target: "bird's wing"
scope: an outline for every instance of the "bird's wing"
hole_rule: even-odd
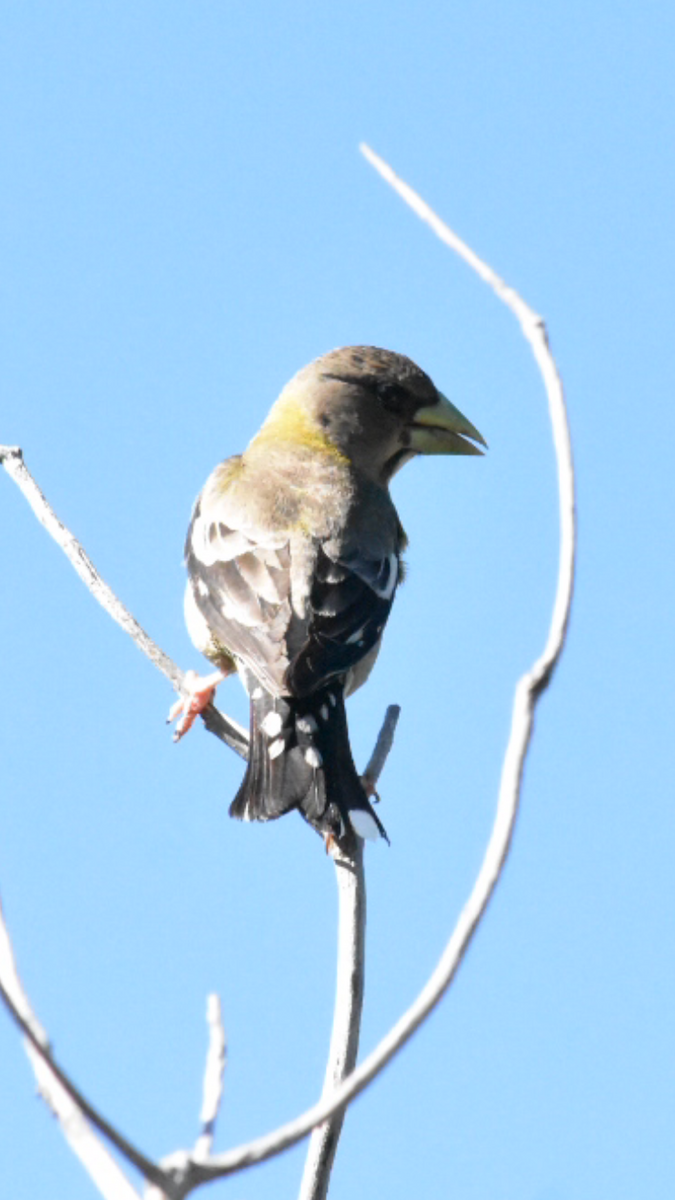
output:
[[[209,629],[213,641],[249,668],[270,692],[279,694],[289,662],[286,636],[293,617],[290,600],[290,549],[288,532],[257,527],[222,494],[218,496],[207,495],[197,501],[186,540],[185,557],[194,603]]]
[[[318,690],[331,679],[345,674],[372,650],[379,640],[390,611],[399,577],[399,559],[395,550],[382,557],[371,558],[356,549],[332,559],[322,545],[317,555],[309,598],[310,617],[305,644],[294,657],[288,670],[287,678],[292,694],[305,695]]]
[[[216,645],[228,651],[273,694],[309,695],[354,666],[376,646],[386,622],[399,578],[399,561],[396,549],[356,543],[341,547],[291,527],[274,528],[254,516],[256,509],[238,503],[235,490],[227,488],[227,473],[236,470],[236,459],[223,466],[216,486],[207,486],[196,505],[186,542],[185,555],[193,599]]]

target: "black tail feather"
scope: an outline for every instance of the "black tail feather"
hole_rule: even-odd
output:
[[[254,680],[250,680],[251,735],[248,767],[240,788],[230,808],[230,815],[246,820],[271,820],[296,807],[317,832],[341,840],[349,830],[354,830],[361,836],[388,836],[369,802],[354,764],[349,743],[342,683],[336,682],[310,696],[301,699],[271,696]]]

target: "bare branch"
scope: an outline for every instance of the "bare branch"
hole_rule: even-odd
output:
[[[575,555],[575,517],[574,476],[569,429],[561,380],[549,347],[544,321],[485,263],[475,255],[408,185],[398,178],[384,161],[362,144],[364,156],[444,242],[469,264],[517,317],[543,377],[547,395],[557,466],[560,524],[558,581],[548,636],[543,653],[516,684],[510,733],[504,758],[496,813],[491,835],[477,879],[436,968],[415,1001],[370,1054],[336,1090],[295,1119],[267,1135],[213,1158],[202,1177],[211,1179],[260,1162],[297,1142],[317,1125],[331,1117],[357,1096],[399,1051],[446,993],[488,904],[507,857],[518,810],[523,768],[530,740],[536,703],[552,676],[563,650],[573,592]]]
[[[359,148],[367,160],[421,219],[429,224],[436,236],[463,259],[495,293],[515,316],[530,347],[543,378],[547,396],[556,457],[558,480],[560,535],[558,581],[547,643],[542,654],[519,683],[536,698],[547,686],[563,650],[573,595],[576,539],[575,484],[570,432],[561,378],[550,350],[548,335],[544,321],[524,300],[447,225],[411,187],[396,175],[389,165],[363,142]],[[527,752],[529,733],[517,726],[521,767]],[[514,702],[514,722],[518,703],[518,690]],[[515,741],[513,724],[509,747]]]
[[[193,1152],[193,1158],[197,1161],[206,1161],[211,1153],[216,1122],[222,1100],[224,1075],[227,1058],[227,1047],[221,1012],[221,1004],[219,996],[214,993],[207,997],[207,1023],[209,1031],[209,1043],[204,1076],[202,1109],[200,1116],[202,1127]]]
[[[36,1078],[39,1093],[58,1121],[68,1144],[105,1200],[140,1200],[140,1195],[124,1174],[69,1092],[57,1078],[51,1067],[28,1042],[25,1048]]]
[[[550,351],[544,321],[442,222],[423,200],[366,146],[360,147],[367,159],[446,244],[471,266],[516,316],[538,364],[546,388],[557,464],[560,520],[560,546],[557,588],[548,637],[543,653],[516,685],[510,734],[504,759],[496,814],[491,835],[477,879],[437,966],[415,1001],[366,1059],[336,1089],[294,1120],[251,1142],[200,1163],[183,1151],[173,1157],[170,1185],[158,1178],[157,1187],[164,1185],[167,1195],[182,1196],[200,1184],[260,1162],[299,1142],[311,1129],[339,1113],[384,1067],[405,1044],[447,991],[492,895],[508,853],[518,809],[523,767],[530,740],[536,703],[549,682],[564,646],[574,583],[575,532],[574,476],[568,423],[561,381]],[[0,459],[15,479],[20,452],[0,447]],[[13,1015],[46,1061],[50,1057],[2,991]],[[36,488],[38,504],[28,497],[42,523],[47,525],[40,493]],[[121,1150],[120,1135],[104,1130]],[[86,580],[76,561],[82,548],[70,559]],[[116,612],[114,618],[127,627]],[[71,1084],[69,1093],[78,1099]]]
[[[10,942],[4,922],[0,922],[0,996],[28,1038],[28,1051],[44,1097],[62,1121],[66,1136],[105,1196],[116,1186],[115,1171],[128,1191],[118,1191],[121,1196],[137,1195],[92,1131],[84,1115],[152,1182],[148,1195],[184,1195],[193,1185],[192,1163],[207,1163],[211,1151],[215,1121],[222,1093],[225,1047],[218,997],[209,997],[210,1043],[204,1084],[203,1127],[192,1154],[181,1150],[163,1160],[160,1168],[149,1162],[94,1109],[50,1056],[46,1035],[34,1017],[18,979]],[[325,1091],[329,1091],[352,1070],[356,1060],[363,992],[363,944],[365,928],[365,889],[361,845],[344,853],[334,847],[340,910],[340,924],[336,1005]],[[96,599],[180,691],[184,675],[172,660],[154,643],[102,579],[78,540],[60,521],[25,466],[20,448],[0,446],[0,461],[26,497],[35,514],[61,548]],[[374,787],[390,750],[400,709],[392,705],[388,710],[374,750],[364,774],[364,782]],[[204,715],[205,725],[245,757],[248,744],[247,732],[210,706]],[[327,1182],[343,1120],[341,1111],[321,1131],[317,1179]],[[106,1178],[106,1159],[112,1164],[112,1184]],[[105,1157],[102,1164],[98,1162],[99,1151]]]
[[[356,845],[348,852],[335,847],[332,853],[335,863],[339,906],[338,951],[336,995],[332,1033],[322,1098],[332,1097],[336,1088],[354,1069],[358,1052],[365,974],[366,887],[363,860],[363,841],[355,839]],[[345,1109],[341,1109],[328,1120],[314,1129],[309,1144],[298,1200],[326,1200],[332,1167],[345,1115]]]
[[[38,1020],[33,1011],[20,979],[7,926],[5,921],[1,901],[0,904],[0,987],[4,993],[3,997],[12,1015],[26,1026],[25,1032],[29,1029],[34,1040],[49,1051],[49,1041],[47,1033]]]
[[[351,847],[331,846],[335,867],[339,913],[337,924],[337,979],[335,991],[335,1009],[322,1097],[328,1097],[356,1066],[362,1017],[365,980],[365,874],[363,862],[363,841],[356,837]],[[325,1200],[336,1151],[345,1118],[345,1109],[340,1109],[327,1121],[312,1130],[298,1200]],[[374,791],[394,742],[394,735],[401,711],[399,704],[390,704],[362,779],[370,793]]]
[[[4,916],[0,904],[0,997],[25,1036],[25,1048],[34,1072],[40,1094],[58,1119],[65,1137],[106,1200],[140,1200],[139,1196],[93,1129],[92,1124],[110,1140],[124,1156],[148,1178],[159,1184],[166,1183],[163,1174],[103,1119],[88,1102],[53,1059],[46,1033],[35,1016],[19,977]]]
[[[91,560],[73,534],[58,518],[25,465],[21,448],[0,445],[0,463],[20,489],[38,519],[62,550],[95,599],[134,641],[139,648],[172,684],[178,693],[184,693],[184,673],[149,636],[101,577]],[[209,731],[215,734],[243,757],[247,758],[248,734],[242,727],[210,705],[204,715],[204,723]]]
[[[335,842],[330,850],[335,863],[339,913],[338,924],[338,948],[336,994],[332,1032],[322,1098],[328,1097],[355,1067],[358,1051],[365,981],[366,888],[363,856],[364,846],[361,839],[354,838],[352,844],[341,848]],[[298,1200],[326,1200],[331,1171],[345,1115],[343,1108],[329,1120],[314,1129],[311,1136]],[[369,791],[373,793],[391,749],[400,712],[400,706],[390,705],[387,710],[376,744],[362,778]]]
[[[362,775],[363,782],[369,792],[374,791],[378,780],[391,750],[401,709],[399,705],[390,705],[387,709],[382,727],[378,736],[377,741],[369,761]]]

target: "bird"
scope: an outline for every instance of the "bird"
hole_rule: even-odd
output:
[[[388,489],[392,476],[417,455],[479,455],[487,444],[475,426],[437,389],[430,377],[407,356],[374,346],[347,346],[325,353],[298,372],[286,385],[244,453],[224,460],[215,468],[195,502],[185,544],[188,580],[185,596],[185,621],[193,643],[218,669],[201,681],[191,671],[189,697],[176,702],[169,719],[181,716],[173,739],[179,740],[211,699],[220,680],[237,671],[251,704],[249,756],[245,776],[229,809],[232,817],[267,822],[296,808],[328,845],[353,837],[389,840],[351,757],[344,699],[365,682],[377,657],[384,629],[403,573],[407,539]]]

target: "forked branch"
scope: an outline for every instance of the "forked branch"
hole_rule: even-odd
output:
[[[545,387],[557,465],[560,536],[557,585],[547,640],[543,652],[516,684],[510,732],[503,764],[494,824],[477,879],[436,968],[415,1001],[369,1055],[342,1084],[299,1117],[267,1135],[218,1156],[210,1164],[208,1179],[260,1162],[297,1142],[312,1128],[336,1113],[364,1089],[411,1037],[447,991],[490,900],[507,857],[518,812],[523,768],[530,742],[536,705],[552,676],[564,648],[574,586],[576,530],[574,474],[570,434],[562,384],[549,344],[544,321],[487,264],[482,261],[380,157],[364,145],[360,147],[366,158],[423,221],[427,222],[438,237],[472,267],[516,316],[541,373]]]
[[[436,968],[414,1002],[365,1060],[341,1081],[326,1087],[320,1101],[291,1122],[253,1141],[203,1161],[193,1152],[182,1152],[145,1174],[173,1198],[183,1196],[200,1184],[263,1161],[298,1142],[314,1128],[337,1117],[401,1049],[447,991],[488,904],[506,860],[517,815],[523,768],[532,732],[534,710],[541,694],[549,683],[564,646],[573,590],[575,555],[575,515],[574,476],[568,423],[561,381],[549,347],[544,321],[488,265],[481,260],[378,155],[364,145],[361,151],[379,173],[444,243],[470,265],[515,315],[537,362],[546,389],[557,465],[560,526],[560,543],[557,588],[545,650],[516,684],[510,733],[504,760],[494,824],[478,877]],[[37,515],[63,549],[94,595],[181,692],[184,674],[159,649],[101,580],[81,547],[57,519],[23,465],[21,451],[11,447],[0,447],[0,460],[18,484]],[[246,756],[246,731],[213,710],[206,725],[242,755]],[[3,996],[41,1058],[49,1060],[49,1052],[4,987]],[[111,1134],[97,1114],[91,1116],[108,1138]],[[305,1195],[319,1197],[320,1174],[315,1173],[318,1183]],[[134,1148],[128,1157],[144,1171]],[[125,1153],[118,1134],[111,1139]]]

